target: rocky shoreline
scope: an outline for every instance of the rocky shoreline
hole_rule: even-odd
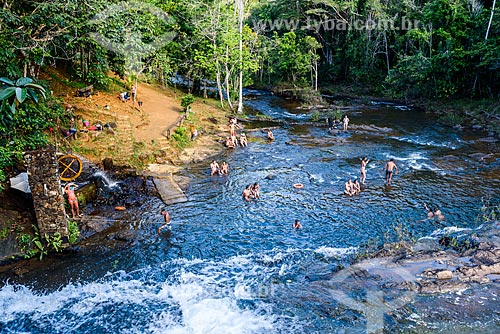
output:
[[[379,250],[365,256],[362,260],[355,262],[350,270],[349,277],[361,277],[375,283],[382,290],[390,289],[404,291],[410,291],[417,294],[429,294],[452,293],[468,289],[477,284],[500,284],[500,221],[487,221],[478,229],[446,234],[436,239],[423,238],[415,243],[402,242],[386,244]],[[338,273],[333,274],[334,278]]]

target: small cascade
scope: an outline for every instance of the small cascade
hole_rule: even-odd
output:
[[[115,181],[110,178],[104,171],[98,171],[91,176],[91,180],[95,182],[99,189],[102,189],[108,192],[113,192],[120,191],[121,189],[121,181]]]
[[[91,176],[89,180],[96,185],[97,191],[97,202],[108,204],[113,204],[118,201],[122,198],[124,194],[123,189],[124,184],[120,181],[115,181],[110,178],[104,171],[98,171]]]

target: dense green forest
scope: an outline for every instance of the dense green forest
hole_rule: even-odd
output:
[[[107,73],[112,71],[123,77],[169,84],[176,73],[188,78],[190,91],[200,95],[207,95],[207,86],[216,86],[221,105],[239,113],[242,109],[242,88],[251,85],[268,88],[278,86],[305,89],[315,91],[330,85],[353,84],[368,86],[379,95],[400,98],[438,98],[457,97],[498,99],[500,92],[500,15],[495,9],[497,0],[329,0],[319,1],[197,0],[190,1],[174,0],[115,1],[105,0],[3,0],[0,4],[0,76],[11,80],[4,80],[0,97],[2,104],[0,116],[0,167],[13,165],[24,150],[42,145],[48,140],[41,130],[49,128],[64,117],[62,109],[49,93],[43,100],[43,88],[18,78],[29,77],[38,80],[45,67],[55,67],[65,72],[73,80],[104,89],[112,82]],[[44,103],[35,103],[40,96]]]

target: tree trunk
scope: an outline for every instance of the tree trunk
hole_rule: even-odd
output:
[[[387,71],[387,76],[390,77],[390,66],[389,53],[388,46],[387,35],[385,31],[384,30],[383,37],[384,35],[385,53],[386,57]]]
[[[491,26],[493,18],[496,5],[496,0],[494,0],[492,5],[490,18],[489,21],[485,37],[485,40],[489,39],[488,38],[489,33]]]
[[[231,92],[229,81],[230,73],[227,60],[229,59],[229,48],[230,47],[226,46],[226,53],[225,72],[225,80],[226,92],[227,100],[229,107],[233,112],[234,110],[234,108],[231,101],[230,94],[230,90]]]
[[[237,0],[238,4],[238,13],[239,35],[239,81],[238,100],[238,104],[237,113],[243,113],[243,91],[242,93],[243,87],[243,48],[242,44],[243,32],[243,21],[244,7],[243,0]]]
[[[216,81],[218,93],[220,99],[221,107],[224,108],[224,103],[223,90],[221,80],[221,75],[219,59],[216,53],[216,51],[214,51],[215,56],[216,68]],[[216,50],[216,45],[214,40],[214,50]]]

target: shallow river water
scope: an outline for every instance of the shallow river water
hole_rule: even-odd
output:
[[[30,282],[0,282],[0,333],[366,333],[369,327],[367,314],[334,299],[315,283],[329,279],[367,244],[395,240],[401,236],[399,227],[416,238],[434,238],[448,232],[477,228],[482,223],[478,216],[483,202],[500,200],[500,156],[480,157],[499,148],[487,141],[485,134],[451,129],[437,124],[432,116],[401,106],[374,103],[370,106],[347,111],[354,128],[346,132],[330,133],[324,126],[298,125],[283,126],[272,131],[278,140],[269,143],[264,140],[265,134],[247,124],[248,147],[225,152],[216,158],[230,163],[229,177],[210,177],[208,163],[189,165],[181,174],[191,179],[187,194],[189,202],[168,206],[172,219],[172,231],[157,235],[161,200],[153,198],[139,206],[140,217],[128,227],[137,230],[138,240],[125,249],[103,250],[65,255],[50,263],[49,268],[30,275]],[[417,333],[444,332],[461,322],[465,329],[478,321],[472,315],[469,320],[454,316],[442,318],[413,310],[398,319],[385,319],[390,332],[406,332],[408,323]],[[262,114],[297,123],[309,120],[308,115],[277,98],[261,92],[254,92],[256,97],[247,101],[247,105]],[[366,186],[359,197],[342,196],[344,181],[359,176],[359,160],[363,155],[369,158]],[[390,187],[384,185],[382,168],[389,158],[394,158],[399,170]],[[261,199],[247,202],[240,198],[245,186],[255,182],[261,184]],[[422,221],[426,216],[423,202],[440,208],[446,218],[444,222]],[[497,302],[488,306],[493,316],[475,327],[476,332],[490,332],[490,321],[498,321],[499,306]],[[290,227],[295,219],[301,220],[304,229],[296,231]],[[293,183],[303,183],[303,189],[293,189]]]

